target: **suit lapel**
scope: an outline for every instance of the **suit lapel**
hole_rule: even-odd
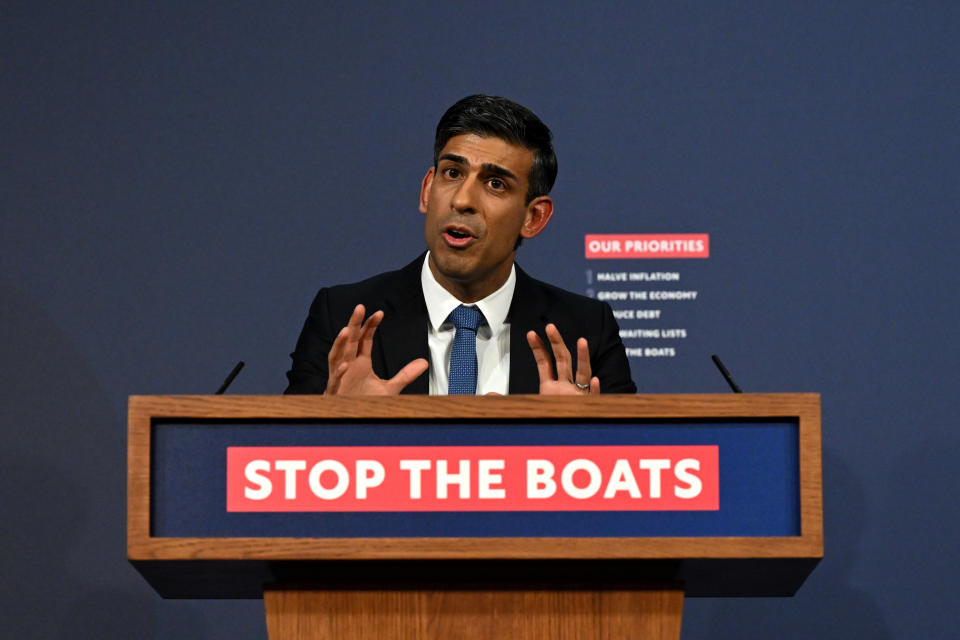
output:
[[[423,254],[400,271],[396,287],[384,297],[384,322],[378,329],[374,349],[374,358],[380,352],[383,377],[392,377],[404,366],[416,358],[429,358],[427,331],[428,315],[420,281]],[[534,280],[517,267],[517,281],[508,317],[510,322],[510,371],[509,394],[535,394],[539,392],[539,378],[535,360],[526,339],[527,331],[534,329],[545,339],[543,328],[548,321],[548,302],[543,291]],[[408,394],[429,394],[429,373],[424,373],[401,393]]]
[[[420,273],[423,255],[400,271],[396,288],[386,294],[384,308],[385,315],[383,323],[377,330],[383,366],[383,376],[392,377],[404,366],[416,358],[429,358],[426,329],[428,320],[428,316],[420,282]],[[429,373],[425,373],[404,389],[403,394],[427,394],[429,390]]]
[[[509,394],[535,394],[539,392],[539,378],[536,363],[526,338],[526,333],[530,330],[535,330],[544,338],[542,331],[546,323],[546,300],[542,290],[536,286],[533,280],[517,266],[517,280],[509,314],[510,322],[510,371]]]

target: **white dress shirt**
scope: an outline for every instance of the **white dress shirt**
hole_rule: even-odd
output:
[[[478,363],[477,395],[493,392],[507,395],[509,387],[510,351],[510,327],[507,319],[516,283],[515,267],[512,266],[508,279],[500,288],[485,298],[466,306],[477,306],[486,320],[478,329],[476,347]],[[446,395],[448,390],[448,377],[451,349],[456,329],[447,319],[451,312],[463,303],[451,294],[438,283],[429,267],[429,251],[422,265],[421,278],[422,289],[428,312],[429,382],[429,395]]]

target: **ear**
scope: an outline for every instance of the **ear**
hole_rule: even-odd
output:
[[[528,204],[524,222],[519,235],[524,238],[531,238],[537,235],[544,229],[554,213],[554,207],[552,199],[548,196],[539,196]]]
[[[435,171],[434,167],[430,167],[427,172],[422,182],[420,194],[420,200],[419,209],[421,213],[426,214],[427,212],[427,207],[429,199],[429,193],[432,183]]]

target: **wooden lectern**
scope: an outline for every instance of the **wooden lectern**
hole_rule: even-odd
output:
[[[818,394],[731,394],[585,397],[442,397],[330,398],[315,396],[133,396],[129,404],[128,481],[128,558],[162,597],[176,598],[264,598],[269,637],[402,640],[451,638],[503,640],[679,638],[684,596],[792,596],[822,556],[820,401]],[[330,511],[228,511],[227,450],[233,447],[486,447],[548,446],[557,443],[568,447],[671,446],[714,447],[718,452],[718,505],[707,511],[624,510],[438,513]]]

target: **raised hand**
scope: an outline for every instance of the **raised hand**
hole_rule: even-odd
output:
[[[577,342],[577,361],[576,372],[574,372],[571,354],[565,345],[557,328],[552,323],[546,325],[545,332],[551,346],[556,364],[556,372],[550,355],[540,337],[533,331],[527,332],[527,339],[537,364],[540,382],[539,394],[568,395],[600,394],[600,383],[598,377],[592,377],[587,339],[580,337]]]
[[[365,309],[363,305],[357,305],[353,311],[347,324],[339,333],[335,339],[328,355],[329,379],[324,395],[396,395],[428,369],[427,359],[418,358],[405,365],[394,377],[386,380],[379,378],[373,370],[371,356],[374,335],[384,316],[383,311],[377,311],[364,321]]]

